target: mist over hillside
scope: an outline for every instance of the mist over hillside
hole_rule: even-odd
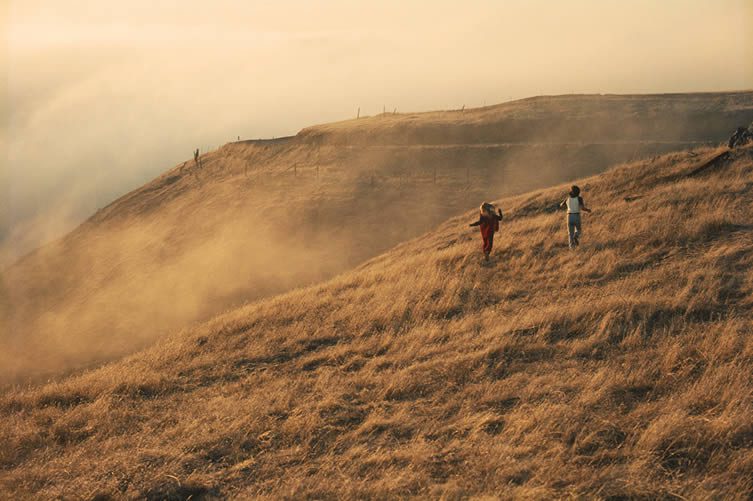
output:
[[[4,37],[2,95],[0,143],[7,164],[0,171],[0,268],[42,244],[61,237],[114,198],[142,185],[198,147],[209,150],[232,139],[289,135],[308,124],[352,117],[397,109],[401,112],[480,106],[535,95],[602,92],[625,93],[720,91],[753,87],[753,6],[746,0],[629,3],[588,0],[566,4],[508,1],[469,0],[460,5],[432,0],[351,2],[345,0],[254,2],[215,0],[210,5],[198,0],[105,2],[81,0],[7,0],[0,5]]]
[[[743,93],[648,96],[567,96],[530,99],[487,108],[408,115],[388,114],[308,128],[291,138],[235,142],[179,164],[151,182],[103,208],[69,235],[28,255],[2,273],[3,290],[0,380],[7,382],[53,374],[107,360],[139,349],[165,334],[243,303],[332,277],[484,201],[597,173],[624,161],[702,144],[717,144],[731,124],[753,120],[753,92]]]
[[[555,208],[569,188],[569,182],[497,201],[506,211],[490,266],[482,262],[477,231],[466,226],[478,216],[473,208],[329,281],[253,302],[161,340],[151,348],[95,370],[42,385],[2,390],[0,397],[0,489],[14,497],[182,498],[346,499],[503,497],[545,499],[557,498],[742,499],[753,493],[753,342],[750,319],[753,312],[753,146],[736,149],[701,147],[650,157],[577,181],[593,213],[584,215],[582,245],[574,252],[567,248],[564,215]],[[124,211],[105,211],[88,224],[99,225],[171,208],[158,194],[181,185],[174,172],[117,204]],[[262,217],[288,214],[290,195]],[[259,157],[276,150],[249,143]],[[187,202],[179,206],[183,218],[197,208]],[[228,278],[212,269],[206,281]],[[169,286],[164,294],[183,295]]]
[[[10,0],[0,3],[4,48],[0,61],[0,269],[0,499],[101,501],[340,500],[753,500],[753,0],[612,1],[482,0],[158,1]]]

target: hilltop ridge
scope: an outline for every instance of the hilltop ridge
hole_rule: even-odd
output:
[[[314,143],[326,141],[338,144],[504,144],[527,143],[605,143],[666,142],[683,143],[724,141],[730,133],[730,123],[745,124],[750,115],[752,91],[709,93],[626,95],[612,94],[537,96],[484,107],[415,113],[387,113],[304,128],[295,138]]]
[[[537,96],[479,108],[408,113],[387,113],[306,127],[295,135],[268,139],[247,139],[229,143],[203,157],[209,163],[256,162],[264,164],[271,158],[295,152],[295,148],[309,144],[341,147],[354,137],[352,146],[441,147],[445,148],[556,144],[561,145],[586,144],[591,145],[608,142],[615,156],[607,161],[624,161],[639,156],[689,147],[695,143],[718,144],[726,141],[735,124],[746,123],[753,115],[753,90],[721,93],[622,95],[603,94],[585,95]],[[186,168],[190,173],[193,163],[188,161],[170,170],[140,190],[136,190],[108,205],[105,210],[115,214],[120,208],[119,203],[146,191],[176,183]],[[291,162],[301,163],[301,169],[315,167],[310,159],[290,158]],[[634,148],[629,156],[613,146],[627,143]],[[376,165],[371,169],[381,172],[385,165]],[[427,160],[419,157],[414,160],[419,164]],[[290,170],[291,164],[284,164],[285,172]],[[587,169],[577,174],[591,173]]]
[[[594,213],[584,220],[583,246],[574,253],[567,249],[562,215],[554,208],[568,188],[565,184],[508,198],[492,267],[482,266],[477,233],[466,226],[476,215],[468,211],[332,280],[245,305],[114,364],[48,385],[7,391],[0,396],[0,439],[9,446],[0,450],[0,486],[12,495],[169,498],[203,497],[346,498],[502,496],[544,498],[574,496],[605,498],[742,498],[753,492],[753,397],[751,318],[753,307],[753,147],[722,154],[725,149],[699,148],[639,161],[578,181]]]

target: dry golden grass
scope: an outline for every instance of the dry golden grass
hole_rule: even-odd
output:
[[[749,498],[753,492],[753,327],[753,149],[746,148],[694,176],[688,174],[720,150],[681,152],[618,168],[579,182],[594,213],[585,217],[583,246],[575,252],[567,250],[563,215],[552,210],[567,188],[561,186],[505,200],[510,210],[498,234],[493,266],[482,266],[477,232],[467,228],[471,212],[325,283],[244,306],[114,364],[43,386],[6,390],[0,397],[0,489],[7,497],[195,499],[203,497],[317,499],[419,497],[442,498],[578,497],[611,498]]]
[[[749,124],[753,93],[749,91],[738,92],[623,95],[602,94],[582,95],[540,96],[474,109],[462,109],[403,114],[387,113],[306,128],[300,134],[311,142],[323,140],[340,144],[435,144],[567,142],[600,144],[606,142],[616,144],[639,141],[651,142],[678,141],[722,141],[728,139],[730,123]]]
[[[292,139],[231,143],[202,156],[202,169],[195,169],[192,159],[109,205],[66,237],[35,252],[0,273],[0,385],[45,377],[98,364],[143,348],[160,337],[247,302],[328,279],[430,229],[483,200],[517,194],[596,173],[625,160],[689,147],[695,141],[714,142],[728,136],[730,124],[749,123],[753,114],[753,92],[634,96],[563,96],[528,99],[480,109],[410,115],[389,114],[308,128]]]

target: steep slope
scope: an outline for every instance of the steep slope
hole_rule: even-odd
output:
[[[244,306],[117,363],[56,383],[4,392],[0,400],[0,489],[13,496],[175,499],[210,497],[258,497],[299,499],[498,496],[626,498],[746,498],[753,492],[753,325],[753,147],[730,152],[708,148],[670,154],[617,168],[579,182],[594,213],[585,219],[583,246],[575,252],[566,248],[563,215],[554,211],[566,185],[503,200],[510,213],[502,226],[492,267],[481,264],[477,232],[466,226],[476,213],[467,213],[328,282]]]
[[[65,238],[30,255],[3,273],[0,297],[0,383],[50,375],[116,357],[139,348],[164,334],[248,301],[329,278],[488,199],[550,185],[597,172],[625,160],[724,139],[735,125],[753,120],[753,92],[649,96],[564,96],[523,100],[483,109],[415,114],[388,114],[309,128],[292,138],[232,143],[202,156],[200,168],[190,160],[107,206]]]

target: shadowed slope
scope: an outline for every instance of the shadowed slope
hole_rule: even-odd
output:
[[[594,213],[585,218],[583,245],[576,253],[567,250],[563,215],[553,210],[567,189],[564,185],[503,201],[510,210],[498,236],[493,267],[482,266],[477,233],[466,227],[476,213],[465,214],[331,281],[242,307],[120,362],[55,384],[6,392],[1,398],[0,487],[11,494],[42,497],[111,495],[157,499],[208,496],[290,498],[375,498],[402,496],[458,497],[470,495],[636,497],[662,498],[747,497],[753,488],[753,342],[750,319],[753,312],[753,148],[746,148],[696,175],[690,175],[721,151],[703,148],[624,166],[579,182]]]

